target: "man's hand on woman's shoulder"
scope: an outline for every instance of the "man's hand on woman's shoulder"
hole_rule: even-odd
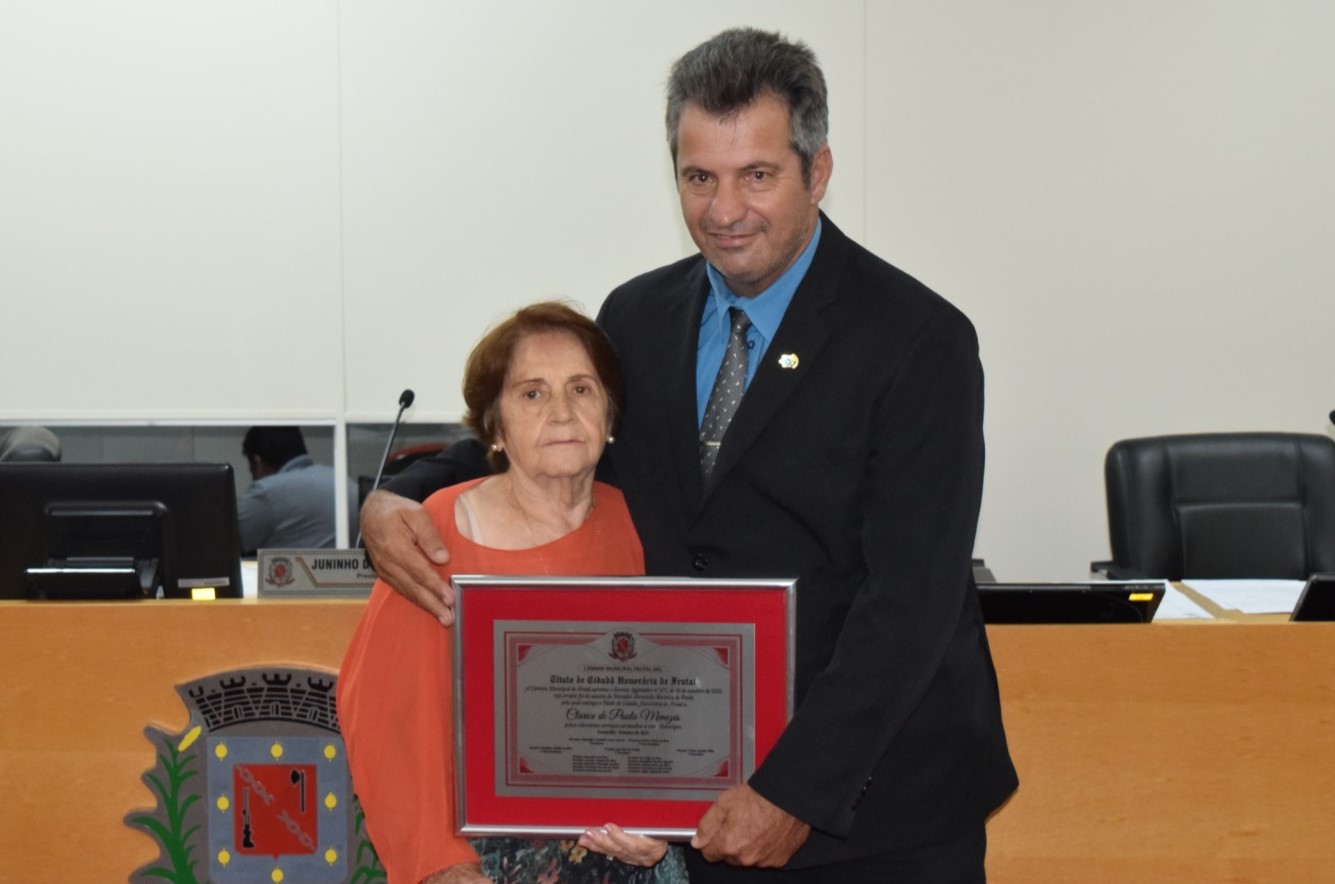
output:
[[[379,577],[404,596],[429,612],[446,627],[454,622],[454,592],[434,568],[448,562],[449,554],[432,520],[421,504],[384,490],[376,490],[367,496],[360,512],[360,522],[363,542]]]

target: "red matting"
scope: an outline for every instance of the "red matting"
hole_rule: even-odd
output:
[[[459,778],[460,824],[465,834],[573,834],[608,822],[668,837],[689,838],[711,801],[683,800],[500,796],[495,789],[496,680],[494,626],[497,621],[530,621],[577,624],[595,622],[752,624],[754,628],[754,699],[753,718],[755,726],[755,762],[758,766],[777,740],[791,715],[791,659],[795,595],[792,581],[673,581],[652,579],[643,584],[608,578],[548,582],[529,578],[478,578],[457,576],[460,602],[456,635],[459,682],[455,691],[456,721],[462,721],[461,737],[455,744],[468,756],[455,759]]]

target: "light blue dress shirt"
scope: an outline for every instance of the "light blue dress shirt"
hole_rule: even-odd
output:
[[[701,423],[730,335],[729,307],[738,307],[744,311],[751,323],[747,336],[749,351],[746,384],[750,383],[770,342],[773,338],[800,283],[811,265],[821,234],[821,223],[819,219],[812,238],[797,260],[767,289],[752,297],[738,296],[730,290],[722,274],[711,265],[706,266],[711,288],[702,313],[697,354],[697,424]]]

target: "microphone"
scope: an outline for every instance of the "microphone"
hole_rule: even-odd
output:
[[[392,448],[393,442],[405,410],[411,406],[416,398],[413,389],[404,389],[399,398],[399,409],[395,419],[370,491],[376,490],[379,486]],[[361,535],[359,531],[354,547],[361,547]]]
[[[405,410],[413,404],[415,397],[413,390],[405,388],[399,399],[399,409],[391,429],[371,490],[375,490],[379,487],[382,477],[392,446],[395,437]]]

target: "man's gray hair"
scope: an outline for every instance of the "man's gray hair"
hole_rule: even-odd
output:
[[[828,111],[826,85],[813,51],[803,43],[787,41],[782,35],[751,28],[737,28],[724,31],[682,56],[672,67],[668,83],[666,125],[670,151],[675,166],[678,150],[678,126],[684,106],[693,103],[714,116],[729,116],[742,111],[763,95],[771,95],[785,102],[790,114],[790,145],[800,155],[804,182],[809,184],[812,162],[817,152],[828,143]]]

